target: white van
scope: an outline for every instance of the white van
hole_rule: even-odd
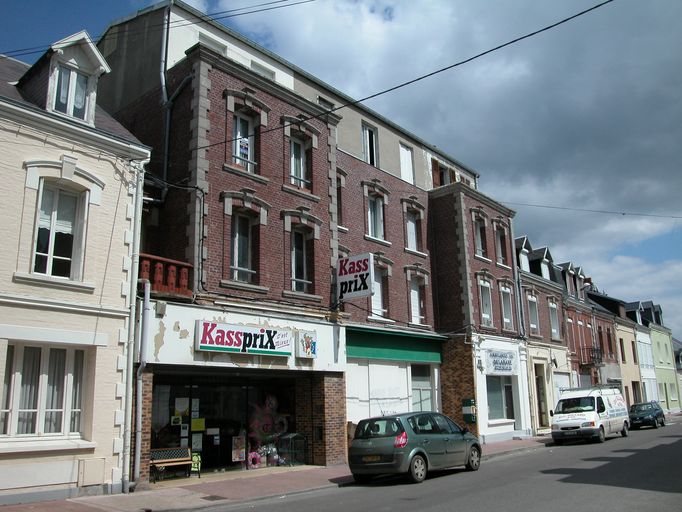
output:
[[[549,413],[552,417],[552,436],[554,443],[558,445],[567,440],[576,439],[593,439],[603,443],[608,435],[620,434],[624,437],[628,435],[629,426],[629,417],[626,403],[619,389],[614,387],[596,387],[594,388],[568,389],[561,394],[555,409]]]

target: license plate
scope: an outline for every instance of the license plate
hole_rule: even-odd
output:
[[[366,456],[363,456],[362,459],[363,462],[379,462],[381,459],[382,458],[378,455],[370,455]]]
[[[563,433],[565,434],[563,435],[570,436],[577,435],[577,432],[575,431],[567,431]]]

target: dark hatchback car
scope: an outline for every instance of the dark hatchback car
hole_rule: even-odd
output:
[[[412,482],[419,483],[425,479],[427,471],[462,466],[472,471],[478,470],[480,464],[482,451],[478,438],[446,416],[435,412],[412,412],[407,413],[364,419],[357,426],[354,438],[349,448],[349,464],[351,472],[356,482],[361,483],[369,481],[373,476],[383,474],[406,474]]]
[[[629,415],[631,425],[631,429],[636,429],[642,426],[651,426],[656,429],[660,426],[665,426],[665,416],[664,412],[660,406],[656,401],[651,401],[649,402],[633,404],[630,408]]]

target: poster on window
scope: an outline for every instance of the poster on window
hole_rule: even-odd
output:
[[[296,350],[296,358],[313,359],[317,357],[317,334],[313,331],[298,331]]]
[[[486,373],[489,375],[515,375],[518,373],[517,352],[497,350],[489,350],[486,352],[487,358]]]
[[[245,436],[242,435],[238,436],[232,436],[232,461],[235,462],[243,461],[246,459],[245,450],[246,444],[245,440]]]

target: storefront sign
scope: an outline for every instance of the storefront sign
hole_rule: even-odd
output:
[[[317,357],[317,337],[315,331],[298,331],[298,341],[296,345],[296,357],[308,359],[313,359]]]
[[[346,300],[363,297],[367,297],[372,295],[373,270],[373,253],[364,253],[359,255],[346,258],[339,258],[337,262],[336,272],[337,282],[337,295],[338,301]]]
[[[213,351],[275,356],[291,356],[294,342],[293,331],[287,329],[245,326],[219,323],[201,320],[197,320],[195,334],[195,349],[202,351]]]
[[[503,351],[487,350],[487,374],[492,375],[513,375],[517,374],[517,355],[515,352],[507,351]]]

